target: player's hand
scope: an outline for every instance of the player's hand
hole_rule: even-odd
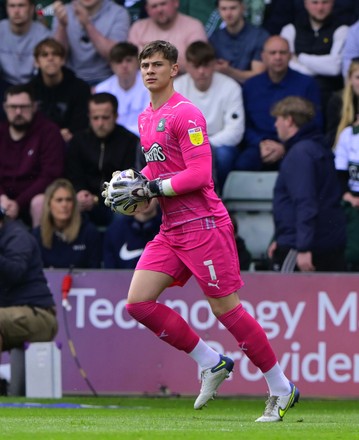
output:
[[[111,194],[108,194],[109,198],[114,206],[118,204],[129,203],[129,207],[130,206],[139,202],[153,198],[155,195],[151,193],[151,192],[148,186],[148,181],[146,177],[137,171],[133,170],[134,175],[134,179],[130,179],[120,178],[112,183],[112,187]]]
[[[105,181],[103,184],[103,190],[101,194],[101,196],[105,199],[104,202],[105,206],[110,207],[111,207],[112,203],[112,200],[109,194],[109,192],[110,182]],[[114,171],[112,174],[112,178],[121,173],[121,171]]]

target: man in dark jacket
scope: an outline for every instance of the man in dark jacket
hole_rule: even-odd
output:
[[[110,180],[113,170],[122,170],[136,167],[136,160],[139,143],[138,137],[122,126],[116,124],[118,103],[114,95],[105,92],[92,95],[89,101],[89,111],[90,127],[76,134],[69,143],[68,153],[65,162],[65,175],[73,184],[77,193],[77,197],[81,211],[88,214],[91,221],[100,226],[107,226],[112,220],[113,213],[103,203],[99,203],[104,182]]]
[[[34,77],[30,83],[34,90],[35,97],[39,110],[43,113],[51,120],[59,126],[62,135],[65,142],[69,142],[75,132],[85,129],[88,125],[88,115],[87,102],[91,94],[89,85],[84,81],[76,77],[72,71],[64,66],[66,59],[66,53],[64,48],[59,42],[52,38],[47,38],[36,45],[34,52],[35,63],[39,73]]]
[[[29,231],[18,221],[9,219],[2,208],[0,208],[0,352],[23,346],[24,342],[44,342],[53,340],[57,332],[58,327],[54,300],[47,283],[43,270],[40,252],[35,239]]]
[[[302,98],[292,96],[279,101],[272,110],[272,114],[276,119],[275,124],[279,138],[283,141],[287,152],[282,162],[274,190],[273,210],[275,225],[275,240],[269,248],[269,255],[272,260],[274,270],[285,272],[290,272],[296,269],[302,271],[340,271],[345,270],[344,250],[346,241],[344,214],[340,205],[341,193],[335,170],[333,153],[326,146],[322,135],[313,122],[315,111],[312,103]]]

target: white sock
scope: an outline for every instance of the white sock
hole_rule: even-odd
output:
[[[189,354],[198,364],[202,370],[214,367],[218,363],[220,358],[218,353],[214,350],[207,344],[201,339],[200,339],[198,343],[194,349]]]
[[[265,373],[263,373],[269,388],[269,392],[270,396],[281,396],[288,395],[291,391],[290,382],[284,374],[281,368],[277,362],[270,370]]]

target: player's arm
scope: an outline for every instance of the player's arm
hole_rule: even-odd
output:
[[[174,134],[178,140],[185,166],[185,168],[170,179],[171,186],[175,195],[180,195],[199,190],[204,187],[208,186],[212,181],[212,157],[211,148],[207,135],[206,122],[203,115],[199,110],[191,104],[188,104],[177,118],[173,128]],[[195,121],[195,126],[192,121]]]
[[[145,200],[149,201],[152,198],[164,196],[170,197],[194,191],[209,184],[212,178],[212,169],[211,154],[192,157],[186,164],[187,168],[171,178],[163,179],[159,178],[150,180],[142,173],[132,169],[121,172],[119,171],[115,172],[113,179],[109,182],[105,182],[102,195],[105,199],[105,205],[113,208],[117,205],[126,204],[127,208]],[[120,176],[129,173],[133,175],[133,179],[126,179]],[[146,168],[142,171],[146,171]]]
[[[103,194],[106,206],[115,206],[118,204],[135,204],[141,201],[163,196],[171,197],[195,191],[205,186],[209,185],[212,179],[212,160],[211,151],[206,130],[206,124],[202,114],[197,108],[190,106],[191,113],[187,112],[182,112],[182,117],[178,117],[175,125],[173,134],[178,139],[185,165],[184,169],[170,178],[161,179],[163,178],[150,179],[150,170],[146,167],[140,172],[133,170],[127,170],[123,172],[114,172],[116,177],[112,179],[110,183],[105,183],[105,188]],[[122,177],[127,177],[128,172],[134,176],[130,179]],[[192,123],[196,120],[196,124]]]

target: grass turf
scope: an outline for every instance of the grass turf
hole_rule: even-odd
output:
[[[55,404],[61,402],[86,405],[105,406],[116,405],[116,409],[100,407],[75,409],[61,408],[36,408],[0,407],[0,439],[39,440],[89,440],[93,439],[106,440],[120,439],[147,440],[167,439],[176,440],[216,440],[222,438],[230,440],[234,439],[267,440],[287,439],[292,440],[336,440],[343,439],[359,440],[359,401],[325,400],[303,400],[286,414],[283,422],[264,424],[254,423],[255,419],[262,413],[265,401],[249,398],[218,399],[209,403],[207,408],[200,411],[193,411],[193,399],[181,397],[142,398],[124,397],[68,397],[60,400],[11,398],[0,398],[0,403],[18,403],[27,402]]]

